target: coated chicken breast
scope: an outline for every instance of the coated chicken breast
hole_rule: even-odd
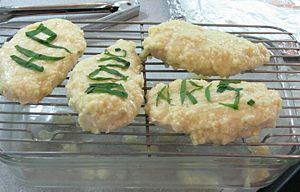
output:
[[[33,103],[37,103],[44,97],[52,92],[52,90],[66,78],[67,74],[73,67],[86,48],[86,44],[82,30],[77,26],[69,21],[61,19],[52,19],[32,24],[20,29],[13,37],[10,41],[5,43],[0,50],[0,93],[5,96],[8,100],[20,102],[22,104]]]
[[[208,76],[218,75],[223,77],[236,74],[246,70],[254,69],[256,67],[268,63],[270,56],[267,49],[261,43],[255,44],[243,38],[223,32],[215,30],[211,30],[182,21],[174,20],[149,28],[149,36],[143,41],[144,51],[141,55],[142,59],[150,55],[162,60],[175,68],[182,68],[187,70],[187,71]]]
[[[85,130],[94,133],[98,133],[102,131],[108,132],[114,129],[120,128],[132,122],[137,114],[139,113],[141,105],[144,101],[143,96],[143,78],[140,72],[142,68],[140,59],[135,51],[135,43],[123,40],[118,40],[115,44],[109,47],[104,53],[93,56],[78,63],[71,73],[70,78],[67,84],[67,95],[69,99],[69,104],[75,111],[79,113],[79,125]],[[108,59],[110,58],[119,58],[117,59]],[[105,78],[113,78],[111,79],[103,79]]]
[[[151,89],[147,96],[148,102],[145,108],[146,112],[149,116],[151,121],[158,125],[172,130],[176,132],[189,134],[192,140],[193,144],[213,143],[218,144],[227,144],[240,137],[244,137],[257,135],[261,128],[274,128],[281,108],[281,99],[279,93],[274,90],[268,90],[264,83],[235,82],[225,81],[215,81],[209,82],[202,80],[175,80],[168,85],[160,83]]]

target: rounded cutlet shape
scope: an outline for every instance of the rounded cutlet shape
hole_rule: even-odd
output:
[[[143,58],[150,54],[155,57],[162,60],[167,64],[172,66],[175,68],[182,68],[187,70],[187,71],[208,76],[217,75],[224,77],[227,76],[237,74],[243,71],[253,69],[269,62],[270,56],[267,49],[261,43],[255,44],[243,38],[223,32],[215,30],[211,30],[182,21],[174,20],[149,28],[149,36],[143,41],[144,51],[140,56]]]
[[[32,24],[25,27],[18,31],[10,41],[5,43],[0,50],[0,91],[8,100],[20,102],[22,104],[33,103],[37,103],[44,97],[52,92],[52,90],[66,78],[68,72],[73,68],[76,63],[78,58],[82,55],[86,47],[83,31],[76,25],[69,21],[61,19],[51,19],[45,21]],[[16,63],[10,56],[15,55],[27,61],[29,58],[17,51],[15,47],[17,45],[32,51],[49,56],[64,57],[63,59],[55,61],[34,60],[34,63],[44,67],[44,71],[40,72],[28,69]],[[68,49],[72,53],[68,53],[67,50],[48,47],[31,39],[25,35],[25,32],[35,30],[41,23],[48,28],[57,34],[57,36],[51,44],[62,46]],[[39,38],[47,38],[47,36],[43,34],[39,34]]]
[[[81,127],[85,130],[94,133],[98,133],[102,131],[107,132],[114,129],[121,128],[132,122],[137,114],[139,113],[141,105],[144,101],[143,96],[143,78],[140,72],[142,68],[140,59],[135,51],[135,43],[123,40],[118,40],[115,44],[108,48],[109,52],[115,53],[116,48],[118,48],[126,50],[127,54],[123,59],[130,62],[129,68],[127,69],[112,68],[117,70],[124,75],[129,77],[126,81],[113,81],[109,80],[103,81],[97,81],[89,79],[88,76],[91,72],[98,68],[99,65],[105,65],[117,62],[111,60],[99,62],[99,59],[107,57],[104,53],[93,56],[78,63],[70,74],[70,78],[67,84],[67,95],[69,99],[69,104],[75,111],[79,113],[79,117],[78,120]],[[107,82],[113,82],[122,84],[129,97],[123,98],[115,95],[104,93],[93,93],[87,94],[86,91],[90,84],[95,83],[104,83]],[[114,77],[111,74],[101,71],[97,76]]]
[[[186,97],[183,104],[181,104],[180,93],[182,80],[175,80],[169,84],[169,91],[171,104],[162,99],[157,102],[157,96],[160,90],[166,85],[160,82],[148,92],[147,99],[148,103],[146,104],[145,111],[149,116],[151,121],[158,125],[172,130],[179,133],[186,133],[190,136],[194,144],[202,144],[206,143],[225,144],[229,143],[240,137],[245,137],[258,134],[261,128],[273,128],[279,115],[282,101],[278,92],[274,90],[268,90],[264,83],[253,83],[243,82],[229,85],[234,88],[241,88],[239,105],[237,110],[220,104],[221,103],[233,103],[236,95],[235,91],[226,90],[222,93],[217,92],[218,81],[207,82],[203,80],[191,80],[196,84],[204,88],[193,92],[192,94],[196,99],[198,103],[194,104]],[[211,102],[208,102],[205,91],[208,86],[211,100]],[[195,88],[187,81],[187,86],[186,90],[190,91]],[[246,103],[251,99],[256,103],[252,106]]]

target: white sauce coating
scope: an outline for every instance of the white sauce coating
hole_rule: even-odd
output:
[[[240,38],[227,33],[215,30],[211,30],[182,21],[174,20],[149,28],[149,36],[143,41],[144,51],[141,55],[141,58],[145,58],[149,54],[157,58],[162,60],[175,68],[182,68],[195,73],[209,76],[218,75],[223,77],[239,73],[246,70],[253,69],[258,66],[268,63],[270,56],[267,49],[260,43],[256,44],[252,43],[244,38]]]

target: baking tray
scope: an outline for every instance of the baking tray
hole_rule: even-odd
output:
[[[18,179],[27,183],[37,186],[87,186],[142,188],[208,188],[223,187],[256,188],[264,186],[275,180],[281,173],[299,160],[299,127],[300,89],[297,85],[300,81],[297,70],[300,66],[298,51],[299,45],[291,33],[277,27],[253,25],[241,25],[207,24],[200,24],[207,28],[217,28],[246,38],[254,42],[263,42],[271,53],[271,60],[268,64],[232,77],[230,79],[239,79],[251,82],[263,82],[271,89],[279,90],[283,101],[283,107],[275,129],[265,128],[258,138],[242,138],[225,146],[220,146],[209,144],[194,146],[186,135],[162,129],[150,123],[144,112],[143,105],[139,114],[131,124],[121,129],[108,133],[92,134],[82,131],[77,123],[77,114],[68,106],[65,91],[65,86],[68,78],[38,104],[30,104],[22,106],[15,102],[8,101],[0,95],[0,160],[5,163]],[[151,22],[105,22],[90,20],[72,21],[80,26],[93,25],[114,25],[114,27],[102,29],[84,29],[88,47],[80,60],[99,53],[119,39],[134,41],[137,45],[136,52],[142,52],[142,42],[147,35],[148,27],[159,23]],[[168,82],[180,78],[198,78],[198,76],[179,69],[166,68],[160,60],[153,58],[143,63],[144,89],[145,94],[158,82]],[[6,41],[10,39],[17,30],[33,22],[20,20],[0,24],[0,46]],[[215,80],[219,77],[212,77],[206,80]],[[291,58],[296,61],[288,62]],[[293,54],[284,54],[288,52]]]

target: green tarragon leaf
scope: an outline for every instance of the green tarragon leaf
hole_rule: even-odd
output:
[[[98,68],[91,72],[88,76],[89,79],[99,81],[107,80],[116,81],[122,80],[125,81],[129,78],[121,73],[117,70],[116,70],[111,67],[116,67],[118,68],[125,69],[129,68],[130,64],[131,63],[120,57],[126,57],[127,53],[126,50],[124,50],[120,48],[115,48],[115,52],[120,52],[124,53],[121,55],[114,54],[110,52],[106,49],[104,53],[106,55],[110,57],[104,57],[97,60],[101,62],[106,61],[115,61],[120,63],[112,63],[105,65],[99,65]],[[128,96],[122,85],[123,84],[111,83],[97,83],[95,84],[90,84],[90,86],[86,91],[87,94],[92,93],[108,93],[114,95],[116,95],[123,98],[127,98]],[[120,78],[107,77],[97,76],[98,75],[100,71],[104,71],[115,76]]]
[[[182,80],[181,85],[180,94],[181,104],[183,104],[186,97],[188,97],[188,98],[192,104],[196,104],[198,103],[197,99],[191,94],[198,90],[200,90],[204,87],[200,85],[199,85],[194,82],[190,80],[188,81],[193,87],[197,87],[191,90],[192,91],[187,91],[187,89],[186,80]]]
[[[186,80],[182,80],[181,82],[180,95],[181,104],[183,104],[186,96],[187,96],[186,85]]]
[[[30,61],[32,60],[27,61],[15,55],[11,55],[11,57],[10,55],[11,59],[21,66],[28,69],[39,72],[43,72],[44,71],[44,67],[33,63],[33,62]]]
[[[256,102],[252,99],[251,99],[246,103],[250,106],[253,106],[255,103]]]
[[[189,92],[188,94],[187,92],[187,97],[188,97],[192,104],[197,104],[198,102],[195,97],[191,94],[191,92]]]
[[[88,76],[89,79],[94,80],[100,81],[103,80],[122,80],[126,81],[128,78],[128,76],[125,76],[118,71],[114,69],[109,68],[108,66],[100,65],[99,68],[90,73]],[[120,77],[120,78],[104,77],[96,77],[96,76],[100,71],[104,71],[110,74]]]
[[[218,93],[222,93],[226,90],[234,90],[234,88],[228,85],[231,83],[236,84],[237,84],[241,82],[240,80],[233,80],[227,79],[225,80],[220,80],[219,84],[217,86],[217,91]]]
[[[208,84],[210,85],[206,86],[205,91],[205,96],[208,102],[211,102],[211,97],[210,90],[210,86],[213,84]]]
[[[168,104],[171,104],[171,100],[169,90],[169,85],[166,86],[164,86],[157,94],[156,101],[156,105],[157,107],[160,99],[167,101]],[[164,93],[165,92],[167,93]]]
[[[236,88],[234,91],[236,92],[236,96],[235,97],[234,102],[233,104],[227,103],[222,103],[220,102],[219,104],[232,108],[236,110],[240,109],[239,108],[240,95],[240,91],[244,88]]]
[[[228,79],[226,80],[221,80],[217,86],[218,87],[217,90],[218,93],[222,93],[226,90],[231,91],[235,91],[236,93],[235,100],[234,98],[234,103],[222,103],[220,102],[219,104],[232,108],[236,110],[240,109],[239,108],[240,95],[240,91],[244,88],[234,88],[229,85],[230,84],[237,84],[242,82],[239,80],[232,80]]]
[[[115,48],[115,52],[121,52],[124,54],[120,55],[113,54],[106,49],[105,48],[104,54],[105,54],[109,56],[120,57],[126,57],[127,55],[127,51],[123,49],[119,48]]]
[[[71,53],[71,51],[64,47],[52,44],[51,43],[57,36],[57,34],[48,28],[46,27],[42,24],[40,24],[37,28],[31,31],[26,32],[25,35],[35,41],[48,47],[59,49],[63,49],[69,53]],[[40,33],[43,33],[49,36],[48,37],[46,40],[45,40],[38,37],[36,36]]]
[[[84,91],[88,94],[95,93],[105,93],[118,96],[119,97],[124,98],[128,98],[128,94],[125,90],[122,84],[112,83],[93,83],[95,84],[90,84],[86,91]]]
[[[66,58],[64,57],[57,57],[49,56],[37,53],[35,53],[35,52],[28,49],[22,47],[18,45],[15,46],[15,47],[17,51],[28,57],[29,57],[35,60],[41,60],[52,61],[56,61]]]
[[[98,61],[102,62],[105,61],[113,60],[114,61],[120,62],[122,64],[109,64],[106,66],[118,67],[124,69],[125,69],[129,68],[130,64],[130,62],[126,61],[126,60],[116,56],[109,56],[111,57],[106,57],[98,59]]]
[[[203,86],[201,85],[196,84],[194,81],[190,80],[189,83],[193,86],[197,88],[195,88],[189,92],[188,91],[187,95],[192,104],[197,104],[198,102],[194,96],[191,94],[194,93],[196,91],[203,89]]]
[[[119,62],[120,63],[122,64],[107,64],[106,66],[116,67],[120,68],[125,69],[129,68],[130,64],[131,63],[126,60],[120,57],[126,57],[127,55],[127,51],[123,49],[119,48],[115,48],[115,51],[118,52],[122,51],[123,53],[123,55],[119,55],[113,54],[106,49],[105,48],[104,54],[110,57],[104,57],[97,60],[101,62],[106,61],[110,61],[110,60]]]
[[[195,81],[189,80],[189,82],[192,86],[197,87],[202,89],[204,87],[201,85],[199,85],[194,82]]]

